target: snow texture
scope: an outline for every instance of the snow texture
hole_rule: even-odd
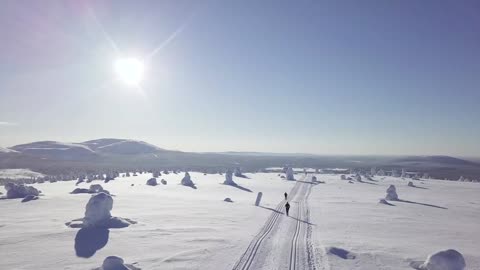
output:
[[[407,181],[389,176],[373,178],[376,182],[348,184],[337,173],[316,175],[319,181],[328,182],[323,185],[309,185],[294,181],[283,181],[277,176],[278,172],[250,174],[241,183],[251,187],[253,194],[222,184],[226,177],[220,175],[189,172],[200,189],[193,190],[177,184],[165,186],[160,190],[144,185],[153,174],[145,173],[135,177],[126,177],[101,186],[115,193],[114,207],[110,212],[112,216],[133,217],[142,225],[115,230],[104,227],[76,229],[60,228],[61,222],[82,216],[90,196],[73,196],[69,194],[75,182],[61,181],[51,184],[32,184],[46,194],[38,201],[22,204],[14,200],[0,200],[0,269],[92,269],[100,267],[107,256],[120,255],[128,263],[135,261],[144,269],[232,269],[257,234],[268,224],[274,225],[260,245],[255,256],[258,263],[248,269],[289,269],[290,254],[297,224],[299,229],[299,247],[308,245],[303,241],[304,231],[311,232],[312,259],[313,267],[302,263],[307,260],[300,259],[294,269],[343,270],[373,270],[377,269],[404,270],[412,269],[410,261],[418,261],[423,264],[428,254],[450,248],[461,251],[469,270],[480,269],[478,222],[480,185],[476,183],[423,179],[425,189],[407,187]],[[377,203],[392,183],[405,201],[390,201],[395,207]],[[357,258],[349,260],[332,253],[326,254],[326,247],[335,247],[346,250]],[[271,210],[284,211],[283,194],[286,190],[292,202],[290,218]],[[310,196],[300,190],[295,198],[292,189],[298,183],[311,187]],[[171,183],[180,183],[184,174],[162,176]],[[263,191],[261,207],[252,207],[258,191]],[[234,203],[223,202],[226,197],[235,198]],[[299,258],[306,253],[298,249]],[[270,219],[273,213],[277,220]]]

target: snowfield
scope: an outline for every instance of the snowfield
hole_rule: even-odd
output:
[[[180,185],[185,173],[163,175],[157,178],[159,185],[151,186],[146,184],[153,174],[142,174],[130,177],[121,177],[107,183],[97,181],[75,185],[75,181],[38,184],[33,185],[45,194],[37,200],[21,204],[20,199],[0,200],[1,213],[0,218],[0,269],[99,269],[108,256],[119,256],[133,269],[363,269],[412,269],[409,263],[425,260],[429,254],[448,249],[455,249],[465,256],[467,269],[480,269],[480,257],[478,253],[480,214],[480,184],[427,180],[413,181],[415,187],[406,186],[410,180],[388,177],[379,177],[361,182],[341,180],[339,175],[316,174],[318,183],[312,182],[312,175],[295,174],[296,181],[281,180],[277,173],[245,173],[245,177],[232,177],[237,186],[224,184],[225,176],[191,172],[190,176],[196,188]],[[91,184],[100,184],[113,195],[112,216],[125,218],[137,222],[125,228],[100,229],[93,233],[68,227],[64,223],[84,217],[86,205],[92,194],[69,194],[76,188],[89,188]],[[392,205],[378,203],[386,194],[386,190],[391,184],[395,185],[400,201],[389,201]],[[291,206],[289,217],[284,214],[284,192],[288,192],[288,200]],[[258,191],[263,193],[261,207],[254,206]],[[223,200],[230,197],[233,202]]]
[[[0,178],[18,179],[22,179],[35,178],[45,177],[45,175],[41,173],[33,171],[29,169],[0,169]]]

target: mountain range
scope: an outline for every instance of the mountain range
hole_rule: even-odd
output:
[[[283,166],[287,164],[299,167],[326,168],[359,168],[380,167],[388,169],[405,169],[426,172],[438,177],[456,178],[461,175],[474,178],[480,177],[480,164],[476,161],[447,156],[345,156],[302,154],[289,154],[250,152],[207,152],[201,153],[177,151],[164,149],[146,142],[126,139],[105,138],[76,143],[70,143],[51,141],[41,141],[17,145],[7,148],[0,148],[0,168],[28,168],[44,173],[51,174],[64,173],[70,170],[80,171],[85,170],[97,170],[103,168],[142,168],[146,169],[161,168],[169,168],[207,170],[221,170],[227,167],[242,167],[246,170],[256,170],[271,167]]]

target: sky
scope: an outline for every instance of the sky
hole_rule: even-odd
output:
[[[480,90],[480,3],[476,1],[399,1],[285,1],[275,0],[253,1],[121,1],[30,1],[2,0],[0,4],[0,146],[6,147],[39,140],[75,142],[101,138],[121,138],[143,140],[163,148],[187,151],[249,151],[330,154],[359,154],[480,156]],[[132,56],[145,63],[144,80],[136,87],[119,82],[114,72],[114,61]]]

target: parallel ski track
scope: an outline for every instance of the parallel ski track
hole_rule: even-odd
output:
[[[275,210],[268,219],[265,224],[249,245],[247,249],[243,254],[240,259],[234,267],[233,270],[245,270],[250,269],[256,255],[260,246],[263,241],[270,233],[274,227],[281,214],[283,209],[283,205],[284,201],[281,201],[277,206]],[[295,196],[302,184],[301,182],[297,182],[290,192],[289,196],[292,198]]]

